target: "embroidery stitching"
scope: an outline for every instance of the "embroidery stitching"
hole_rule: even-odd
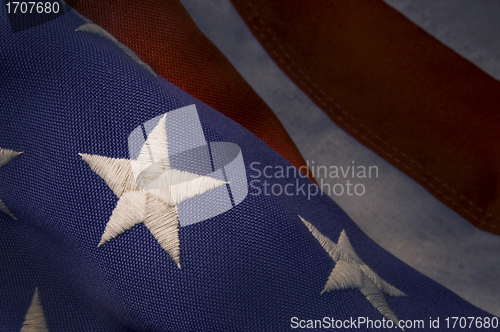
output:
[[[0,168],[2,167],[23,153],[24,152],[18,152],[11,150],[4,149],[0,148]],[[18,219],[12,214],[12,213],[1,199],[0,200],[0,210],[8,215],[12,218],[16,220]]]
[[[399,321],[395,314],[391,311],[387,302],[386,302],[384,294],[391,296],[398,297],[406,296],[406,294],[386,282],[366,265],[356,254],[344,230],[341,233],[337,244],[322,234],[309,222],[299,216],[301,220],[325,250],[336,263],[321,293],[337,290],[350,289],[358,289],[364,294],[367,299],[379,312],[392,321],[398,326]]]
[[[138,223],[142,223],[147,227],[158,242],[180,268],[180,246],[178,234],[179,225],[177,207],[176,205],[184,201],[226,184],[226,182],[213,178],[171,168],[168,152],[168,146],[165,114],[150,134],[143,146],[137,160],[111,158],[97,155],[79,154],[95,173],[100,176],[119,199],[117,204],[107,224],[98,247],[130,229]]]
[[[426,188],[436,197],[441,196],[459,209],[457,212],[467,219],[469,216],[484,225],[496,230],[497,226],[485,221],[490,217],[500,221],[500,217],[487,213],[481,208],[465,197],[444,183],[410,157],[395,147],[391,146],[379,136],[374,134],[371,130],[366,128],[363,124],[351,116],[329,97],[327,103],[336,107],[329,108],[325,101],[316,94],[314,97],[325,106],[324,111],[333,115],[340,121],[357,133],[362,129],[366,129],[368,138],[364,135],[360,135],[364,140],[373,145],[383,153],[396,162],[412,172],[411,173],[420,178],[430,189]],[[264,31],[271,36],[267,37],[262,33],[259,35],[265,40],[270,40],[278,46],[279,52],[286,55],[286,58],[280,55],[275,51],[271,52],[283,63],[291,61],[293,65],[299,73],[299,76],[288,66],[286,66],[288,72],[298,80],[310,93],[315,92],[307,86],[311,85],[311,80],[299,66],[290,56],[280,44],[276,37],[273,36],[269,28],[266,29],[263,19],[254,20],[250,14],[245,17],[251,22],[256,23],[252,26],[257,30]],[[390,153],[382,146],[373,142],[370,138],[375,141],[383,143],[402,156],[406,161],[401,161]],[[254,16],[262,17],[250,3],[248,3],[249,10],[253,12]],[[312,84],[315,90],[320,92],[325,97],[325,92],[318,87],[314,82]],[[461,200],[466,200],[472,211],[462,206]],[[347,122],[352,121],[359,130],[352,128]],[[265,42],[267,46],[272,49],[274,48],[269,42]],[[442,186],[444,193],[440,190],[434,188]],[[261,29],[256,25],[261,24]],[[300,75],[304,80],[300,81]],[[333,109],[341,110],[342,114],[338,111]],[[419,169],[415,169],[412,164]],[[473,212],[473,207],[477,210]],[[344,118],[337,116],[342,115]],[[241,1],[235,0],[239,3]],[[447,197],[451,196],[455,198]]]
[[[32,300],[31,304],[26,314],[24,322],[22,327],[20,331],[23,332],[48,332],[48,330],[45,317],[44,312],[39,296],[38,288],[36,288]]]

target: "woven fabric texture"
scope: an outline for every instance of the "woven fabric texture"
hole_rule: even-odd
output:
[[[344,130],[423,186],[436,197],[478,228],[500,235],[500,150],[500,139],[498,106],[500,102],[500,83],[445,46],[380,0],[358,1],[271,1],[256,0],[248,1],[231,0],[247,25],[271,57],[296,84]]]
[[[179,1],[165,1],[159,0],[143,2],[133,1],[101,1],[96,5],[93,1],[81,0],[76,7],[81,13],[111,33],[120,41],[130,48],[160,75],[190,94],[242,125],[260,138],[297,167],[304,166],[305,162],[288,134],[272,111],[242,78],[224,56],[203,34],[196,26]]]
[[[283,331],[291,329],[290,318],[319,319],[330,317],[343,320],[360,317],[381,321],[383,317],[358,290],[344,290],[320,294],[335,264],[298,217],[302,216],[334,242],[344,230],[358,256],[385,281],[406,293],[407,297],[387,297],[387,303],[400,319],[425,319],[432,317],[465,316],[492,317],[395,258],[368,238],[337,205],[326,196],[249,194],[241,203],[221,215],[179,229],[182,269],[178,268],[142,223],[100,247],[97,245],[118,199],[105,182],[91,170],[77,153],[85,153],[117,158],[129,158],[128,137],[136,127],[166,112],[195,104],[207,142],[232,142],[240,147],[248,176],[252,174],[251,163],[257,161],[264,165],[290,167],[290,163],[246,129],[160,77],[152,75],[110,40],[74,30],[86,22],[73,12],[31,29],[12,33],[3,6],[0,10],[0,96],[0,147],[25,153],[0,169],[0,197],[19,220],[0,213],[0,328],[6,331],[19,331],[36,288],[43,307],[49,331]],[[311,180],[299,178],[272,178],[272,184],[315,187]]]

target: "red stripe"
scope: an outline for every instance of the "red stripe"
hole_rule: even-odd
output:
[[[160,75],[198,99],[234,120],[255,134],[295,166],[299,167],[307,164],[282,125],[272,111],[244,80],[224,56],[203,34],[197,27],[179,1],[105,1],[94,2],[81,0],[76,7],[79,12],[108,31],[121,42],[131,49]]]
[[[234,5],[253,33],[274,60],[300,88],[340,126],[361,142],[417,181],[444,203],[478,227],[500,235],[500,193],[499,189],[500,169],[500,129],[500,83],[446,47],[380,0],[318,1],[289,0],[285,1],[253,0],[249,2],[233,0]]]

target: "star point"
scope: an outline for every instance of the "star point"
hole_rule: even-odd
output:
[[[31,304],[26,314],[24,322],[22,327],[20,331],[23,332],[48,332],[48,330],[43,308],[40,299],[38,288],[36,288],[34,294],[32,298]]]
[[[358,289],[364,294],[367,299],[379,312],[392,321],[398,326],[399,321],[396,315],[393,313],[385,299],[385,295],[398,297],[407,295],[386,282],[366,265],[357,255],[348,238],[344,229],[341,233],[338,242],[335,243],[321,233],[310,223],[300,216],[299,217],[315,238],[335,262],[335,266],[331,272],[321,294],[329,291],[351,289]]]
[[[96,174],[100,176],[119,199],[107,223],[98,246],[99,247],[140,223],[144,224],[162,247],[169,255],[180,269],[180,243],[178,235],[179,226],[177,204],[189,199],[226,184],[226,182],[213,178],[171,168],[168,152],[168,145],[166,129],[166,114],[152,131],[143,146],[137,160],[124,159],[78,153]]]
[[[0,168],[19,156],[20,155],[24,153],[22,152],[17,152],[12,150],[4,149],[0,148]],[[0,198],[0,211],[1,211],[5,213],[15,220],[17,220],[17,219],[12,213],[2,200]]]

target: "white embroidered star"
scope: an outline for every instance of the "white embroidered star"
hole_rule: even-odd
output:
[[[10,150],[0,148],[0,168],[18,156],[23,153]],[[14,219],[18,220],[17,219],[11,212],[3,202],[0,198],[0,211],[1,211],[5,213]]]
[[[311,224],[300,216],[299,217],[313,235],[336,263],[326,283],[322,293],[335,290],[352,289],[359,289],[376,309],[397,326],[399,321],[395,314],[391,311],[387,302],[386,302],[384,294],[391,296],[406,296],[406,294],[387,283],[368,267],[356,254],[344,230],[342,231],[337,244],[322,234]]]
[[[163,249],[167,252],[180,269],[180,246],[178,234],[178,214],[176,205],[184,201],[226,184],[226,182],[213,178],[170,168],[165,114],[150,134],[143,146],[137,160],[112,158],[96,155],[80,154],[84,161],[88,163],[92,170],[102,178],[119,199],[107,224],[98,247],[130,229],[137,224],[142,223],[147,227]]]

